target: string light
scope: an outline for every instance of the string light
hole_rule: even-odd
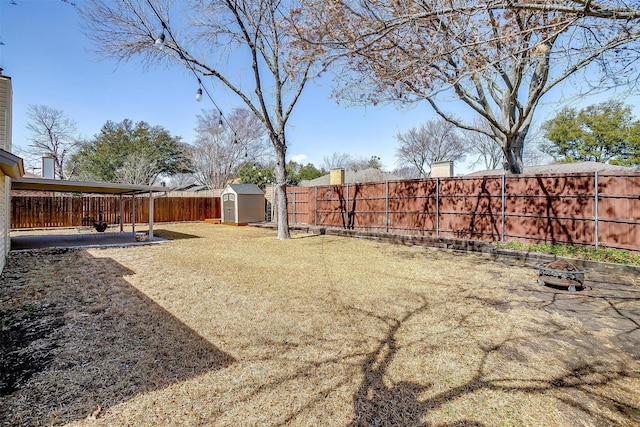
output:
[[[165,43],[165,35],[163,31],[159,36],[155,39],[154,46],[160,50],[163,50]]]
[[[146,1],[162,25],[163,31],[155,40],[154,45],[161,50],[165,47],[165,30],[172,42],[172,47],[178,54],[188,68],[196,78],[200,86],[197,91],[196,96],[196,101],[200,101],[204,92],[220,113],[219,126],[223,127],[225,122],[230,129],[236,134],[235,130],[224,116],[223,116],[219,107],[211,95],[207,87],[203,85],[197,72],[191,63],[187,59],[185,53],[176,41],[172,33],[150,0]]]

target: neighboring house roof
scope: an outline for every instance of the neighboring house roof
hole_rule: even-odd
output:
[[[523,171],[524,174],[539,174],[562,173],[574,173],[618,171],[619,172],[634,172],[633,168],[596,162],[576,162],[572,163],[562,163],[540,166],[525,167]],[[499,175],[505,174],[503,169],[496,169],[494,170],[486,170],[473,172],[465,176],[476,176]]]
[[[5,150],[0,149],[0,170],[6,175],[12,178],[17,179],[22,177],[25,173],[23,159]]]
[[[381,170],[373,168],[364,169],[356,171],[346,170],[345,173],[345,183],[349,183],[380,182],[392,180],[399,180],[401,178],[391,173],[381,171]],[[309,187],[330,185],[330,174],[328,174],[312,180],[304,180],[299,183],[300,186]]]
[[[208,186],[204,185],[201,185],[193,183],[194,184],[189,184],[173,188],[173,191],[188,191],[192,192],[205,191],[209,190]]]
[[[228,191],[226,189],[231,189],[234,193],[238,194],[249,195],[264,195],[263,189],[262,191],[259,186],[255,184],[228,184],[227,187],[223,193]]]

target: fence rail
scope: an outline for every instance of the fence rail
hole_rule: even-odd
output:
[[[119,224],[121,215],[123,223],[147,223],[149,216],[149,197],[141,197],[95,196],[84,196],[80,197],[66,196],[35,196],[13,195],[11,199],[11,229],[55,227],[71,227],[85,225],[89,225],[89,218],[98,219],[101,215],[104,220],[111,224]],[[154,197],[154,222],[176,222],[199,221],[209,218],[220,218],[220,206],[219,197]]]
[[[288,187],[289,219],[291,223],[373,230],[404,234],[415,234],[497,241],[518,240],[537,243],[575,244],[618,248],[640,251],[640,173],[595,173],[503,176],[442,178],[350,184],[318,187]]]

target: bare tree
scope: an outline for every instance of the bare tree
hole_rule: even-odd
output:
[[[80,8],[86,22],[87,35],[95,41],[102,56],[122,61],[135,58],[147,66],[163,63],[180,63],[194,74],[205,93],[211,95],[201,77],[211,77],[213,84],[225,86],[255,114],[263,124],[275,151],[276,163],[276,184],[278,204],[278,239],[290,239],[288,223],[286,187],[286,125],[299,98],[308,82],[323,70],[323,64],[314,67],[316,55],[311,51],[303,58],[289,59],[298,39],[295,25],[300,16],[292,12],[296,2],[242,0],[233,1],[217,0],[206,2],[198,0],[175,2],[168,0],[126,0],[119,2],[104,0],[89,0]]]
[[[194,176],[198,182],[212,189],[223,189],[235,177],[239,167],[246,162],[262,161],[266,156],[269,148],[267,141],[264,139],[266,131],[263,125],[256,116],[246,109],[237,109],[227,118],[231,126],[224,126],[218,111],[214,110],[204,111],[202,115],[198,116],[197,136],[192,151],[192,167]]]
[[[138,185],[152,185],[162,171],[157,159],[145,152],[129,153],[125,158],[122,164],[115,172],[116,181],[122,183]]]
[[[424,177],[419,170],[414,166],[403,166],[392,170],[392,174],[400,178],[405,179],[416,179]]]
[[[177,173],[179,174],[174,174],[168,177],[168,185],[172,187],[184,187],[193,184],[198,183],[193,173]]]
[[[354,158],[351,154],[335,152],[332,155],[324,156],[322,166],[323,170],[342,169],[351,169],[351,167],[354,162]]]
[[[396,150],[397,165],[402,166],[414,166],[424,178],[429,176],[432,163],[446,160],[457,161],[462,159],[469,150],[455,126],[451,123],[441,119],[428,121],[417,128],[413,128],[405,133],[398,133],[396,138],[400,146]]]
[[[66,179],[66,161],[73,152],[78,146],[76,135],[77,129],[75,121],[65,116],[62,110],[43,105],[29,105],[26,114],[28,121],[26,128],[31,132],[30,139],[30,143],[25,153],[38,159],[48,156],[54,159],[54,174],[57,179]]]
[[[384,2],[372,0],[340,1],[308,0],[302,12],[306,17],[304,33],[309,42],[335,57],[343,56],[346,71],[341,73],[337,95],[350,98],[357,102],[378,102],[389,101],[412,102],[426,100],[440,116],[462,128],[486,134],[501,146],[511,173],[521,173],[524,142],[540,99],[557,85],[580,73],[582,90],[606,88],[622,84],[635,84],[638,74],[638,39],[640,35],[640,13],[635,4],[617,0],[604,3],[563,0],[558,2],[508,1],[435,0],[430,2],[411,0]],[[451,98],[459,100],[489,123],[489,131],[461,119],[449,107]]]
[[[356,171],[369,168],[382,169],[382,165],[378,156],[372,156],[368,159],[361,156],[356,156],[346,153],[334,152],[332,155],[323,157],[322,169],[328,171],[334,169],[342,169]]]
[[[482,133],[472,130],[464,130],[463,132],[472,154],[478,155],[478,159],[471,165],[473,166],[482,163],[487,170],[502,168],[504,161],[504,154],[501,147],[497,144],[495,140],[488,135],[490,132],[490,127],[489,123],[481,118],[477,118],[474,123],[474,128],[484,128],[488,132]]]

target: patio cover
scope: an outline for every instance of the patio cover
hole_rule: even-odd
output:
[[[135,194],[159,192],[166,192],[171,189],[167,187],[142,185],[123,184],[119,183],[89,182],[81,181],[58,180],[42,178],[24,178],[12,179],[12,190],[50,191],[65,192],[75,192],[101,194]]]
[[[6,175],[12,178],[21,178],[24,174],[24,168],[23,161],[20,157],[16,156],[9,152],[2,149],[0,149],[0,170]]]
[[[167,187],[158,186],[138,185],[115,183],[89,182],[81,181],[58,180],[42,178],[23,178],[11,179],[11,190],[49,191],[64,192],[74,192],[100,194],[132,195],[149,193],[149,230],[148,239],[153,241],[153,192],[166,192],[172,190]]]

